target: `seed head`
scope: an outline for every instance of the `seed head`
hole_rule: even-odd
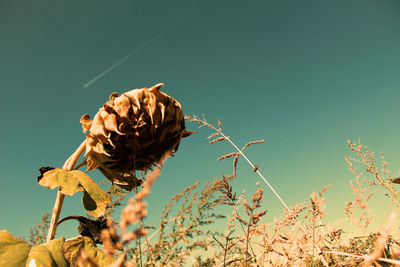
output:
[[[185,131],[185,123],[180,103],[159,90],[164,84],[160,83],[150,88],[134,89],[119,96],[117,93],[112,93],[106,103],[99,110],[92,121],[88,115],[83,115],[81,121],[84,132],[89,131],[86,137],[86,153],[88,170],[98,168],[110,181],[130,191],[141,183],[135,176],[135,171],[146,171],[156,164],[167,151],[176,152],[182,137],[190,136],[191,132]]]

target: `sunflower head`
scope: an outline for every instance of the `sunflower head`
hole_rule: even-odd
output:
[[[108,101],[98,111],[93,120],[87,115],[82,116],[81,121],[84,132],[89,131],[86,137],[86,152],[88,169],[99,169],[108,179],[126,189],[131,190],[140,184],[140,180],[136,178],[135,172],[148,170],[159,161],[164,154],[169,151],[173,153],[177,151],[181,139],[193,133],[185,131],[185,122],[180,103],[160,90],[163,84],[161,83],[149,88],[135,89],[120,95],[116,93],[111,94]]]

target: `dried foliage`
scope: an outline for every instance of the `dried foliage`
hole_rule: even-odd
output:
[[[207,251],[209,248],[213,232],[207,228],[217,220],[225,217],[215,213],[214,209],[222,203],[223,199],[218,193],[223,181],[222,179],[216,179],[206,183],[203,189],[196,191],[200,183],[196,183],[170,199],[162,213],[160,225],[156,230],[157,239],[146,248],[144,245],[141,250],[143,253],[147,251],[151,253],[151,257],[157,266],[163,266],[167,265],[178,266],[182,265],[189,257],[190,263],[196,266],[202,261],[202,257],[198,254],[202,251]],[[133,254],[139,251],[132,250]]]
[[[130,193],[120,187],[112,183],[110,183],[106,180],[104,180],[99,184],[109,183],[109,186],[106,192],[111,200],[109,204],[107,205],[104,217],[111,216],[115,211],[115,209],[125,204],[123,202],[129,194]]]
[[[244,145],[241,150],[229,137],[225,135],[222,131],[221,125],[222,125],[220,120],[218,120],[218,128],[211,124],[207,122],[204,113],[200,119],[197,115],[189,116],[184,117],[191,122],[194,122],[198,124],[198,128],[201,128],[205,126],[215,131],[216,132],[212,134],[207,138],[210,139],[218,135],[222,137],[217,138],[209,143],[213,143],[226,140],[235,148],[237,152],[227,154],[218,158],[218,160],[225,159],[234,156],[233,163],[233,175],[237,177],[237,165],[239,156],[242,156],[249,164],[252,168],[254,172],[258,174],[271,190],[280,201],[287,210],[289,207],[273,187],[261,173],[258,166],[254,165],[247,157],[244,153],[244,150],[250,145],[263,143],[266,141],[262,140],[251,141]]]
[[[377,265],[400,264],[394,257],[399,250],[397,245],[389,231],[395,220],[394,214],[390,219],[390,223],[380,231],[361,237],[345,231],[342,225],[346,220],[365,231],[374,218],[368,202],[377,191],[373,189],[373,185],[382,185],[390,191],[383,183],[373,183],[359,173],[353,163],[354,159],[348,156],[345,159],[354,178],[350,183],[355,198],[346,203],[344,213],[346,217],[336,225],[324,222],[327,212],[325,203],[328,186],[316,193],[312,193],[307,201],[284,210],[284,215],[267,224],[262,220],[267,214],[262,202],[264,190],[259,187],[248,202],[243,192],[238,196],[229,183],[236,175],[210,181],[200,190],[198,182],[171,198],[162,213],[160,226],[151,233],[145,230],[141,233],[131,231],[128,239],[138,241],[141,235],[146,235],[146,242],[137,242],[135,247],[131,247],[127,251],[130,261],[123,264],[150,266],[181,266],[185,265],[200,266],[354,266],[362,264],[366,266]],[[132,217],[129,221],[138,224],[141,218],[146,216],[146,206],[132,200],[126,210]],[[227,137],[214,138],[221,133],[220,122],[217,128],[203,120],[200,126],[207,126],[216,130],[217,134],[210,136],[215,142],[229,140]],[[261,140],[246,144],[240,151],[227,154],[219,158],[219,160],[233,157],[237,159],[247,146],[263,142]],[[232,208],[231,215],[220,215],[213,212],[224,205]],[[223,219],[224,230],[208,227],[219,222],[215,219]],[[360,159],[358,163],[368,165],[367,169],[373,169],[373,161],[364,161]],[[149,191],[138,192],[136,200],[146,197]],[[384,163],[385,174],[389,174],[387,163]],[[123,218],[120,225],[124,225],[127,218]],[[116,255],[116,249],[109,254]],[[259,167],[254,166],[255,173]],[[350,243],[345,243],[349,237]],[[372,171],[376,179],[376,173]]]
[[[86,137],[86,152],[88,169],[98,168],[110,181],[127,189],[131,190],[139,185],[135,172],[141,170],[146,171],[155,165],[161,158],[166,151],[174,152],[178,149],[181,138],[192,134],[185,130],[185,123],[180,103],[159,90],[164,84],[160,83],[150,88],[135,89],[120,95],[112,93],[108,101],[99,109],[92,122],[88,114],[82,116],[81,121],[84,132],[89,131]]]
[[[345,157],[346,162],[348,166],[354,177],[354,180],[350,180],[350,185],[352,189],[354,196],[354,200],[352,201],[346,202],[345,212],[352,224],[354,223],[365,231],[367,229],[374,217],[370,208],[368,202],[373,195],[377,191],[372,189],[372,185],[365,177],[361,179],[362,173],[357,173],[350,157]]]
[[[396,213],[391,214],[386,225],[378,229],[373,229],[375,217],[369,201],[375,197],[379,197],[379,189],[384,189],[394,206],[400,200],[394,184],[398,181],[391,177],[388,163],[381,154],[382,165],[378,169],[374,153],[361,143],[348,141],[349,148],[355,153],[356,157],[345,156],[345,161],[353,177],[350,182],[354,198],[344,203],[344,218],[336,223],[328,223],[326,202],[329,185],[316,192],[311,193],[308,199],[302,203],[283,208],[282,216],[273,219],[267,214],[268,205],[264,201],[265,192],[258,182],[256,191],[248,197],[245,192],[236,193],[232,184],[232,179],[239,179],[236,170],[238,159],[249,145],[264,143],[264,139],[246,143],[240,150],[231,139],[223,134],[220,120],[217,127],[195,116],[187,119],[198,123],[199,127],[206,126],[216,131],[209,138],[211,143],[229,141],[238,151],[222,155],[218,160],[233,158],[234,166],[234,174],[209,181],[202,187],[198,181],[171,198],[162,212],[159,226],[154,228],[144,226],[144,219],[148,212],[145,200],[151,192],[151,188],[159,176],[162,164],[171,153],[167,151],[159,159],[152,172],[148,173],[136,193],[123,210],[119,227],[109,218],[104,221],[100,237],[104,250],[100,261],[82,247],[80,253],[67,252],[68,259],[73,259],[73,266],[256,266],[389,266],[400,265],[400,233],[399,228],[393,226],[399,223]],[[111,186],[108,192],[110,198],[115,197],[107,209],[110,216],[126,195],[120,188]],[[250,162],[254,172],[260,173],[258,167]],[[366,173],[360,172],[359,169],[367,169]],[[359,236],[359,232],[367,233]],[[82,238],[73,242],[81,242]]]
[[[29,233],[27,239],[28,243],[34,246],[38,245],[45,242],[48,228],[49,228],[49,213],[42,214],[42,218],[40,223],[36,223],[34,226],[29,229]]]
[[[220,120],[218,120],[218,128],[211,124],[207,122],[204,113],[201,119],[195,115],[191,116],[185,116],[186,119],[192,122],[196,122],[198,124],[198,128],[205,126],[217,132],[212,134],[207,138],[210,139],[215,138],[208,142],[211,144],[218,142],[227,140],[239,151],[226,154],[218,158],[218,160],[226,159],[234,156],[233,165],[233,173],[235,177],[237,174],[237,163],[240,155],[243,155],[247,159],[243,153],[246,148],[252,145],[257,144],[265,143],[265,140],[259,140],[251,141],[246,144],[240,149],[231,141],[229,136],[225,136],[222,131],[222,125]],[[258,169],[258,166],[255,166],[248,160],[255,173]],[[220,135],[222,136],[217,138],[213,137]]]
[[[396,180],[391,178],[391,173],[388,167],[388,163],[385,159],[382,152],[381,155],[382,164],[381,168],[377,167],[375,163],[375,154],[372,150],[371,152],[368,147],[362,144],[361,143],[359,138],[357,142],[353,142],[348,139],[348,145],[351,150],[357,154],[359,162],[363,164],[367,168],[367,172],[372,174],[376,181],[372,184],[377,184],[383,186],[387,191],[391,193],[390,197],[393,201],[394,204],[399,205],[395,201],[400,202],[400,197],[396,189],[394,187],[392,182]]]

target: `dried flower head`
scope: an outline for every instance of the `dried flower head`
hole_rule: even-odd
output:
[[[185,131],[185,123],[180,103],[159,90],[164,84],[160,83],[150,88],[134,89],[119,96],[117,93],[112,93],[108,101],[99,110],[92,121],[88,115],[82,116],[81,121],[84,132],[89,131],[86,137],[86,152],[88,169],[98,168],[109,180],[126,189],[131,190],[141,183],[136,177],[135,171],[146,171],[159,161],[166,151],[176,152],[182,137],[188,136],[193,133]]]

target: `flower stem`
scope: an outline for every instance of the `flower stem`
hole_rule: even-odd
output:
[[[53,239],[54,239],[56,232],[57,225],[61,211],[65,195],[60,192],[62,191],[58,190],[56,200],[53,208],[51,221],[46,240],[46,242],[48,242]],[[81,155],[85,150],[86,146],[86,140],[81,143],[81,144],[75,152],[68,158],[64,164],[62,169],[66,171],[71,171],[74,167],[76,163]]]
[[[65,195],[60,192],[60,189],[57,194],[56,200],[54,206],[52,216],[50,225],[46,240],[46,242],[48,242],[53,239],[54,239],[56,231],[56,227],[58,222],[61,211],[62,206]]]

